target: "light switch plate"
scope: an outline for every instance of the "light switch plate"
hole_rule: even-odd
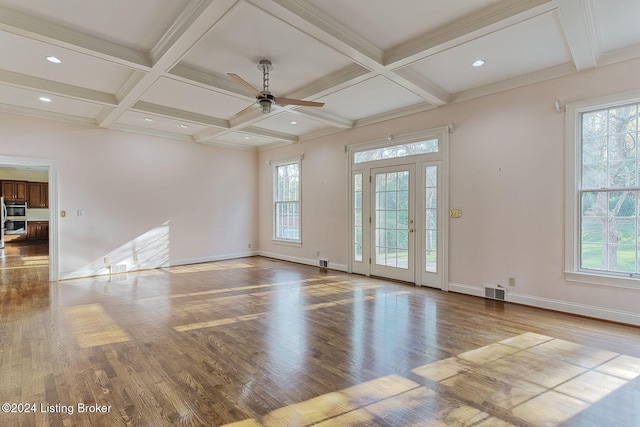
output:
[[[451,209],[450,212],[450,217],[453,218],[460,218],[462,215],[462,211],[458,209]]]

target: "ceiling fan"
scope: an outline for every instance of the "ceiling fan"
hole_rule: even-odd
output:
[[[274,68],[271,61],[263,59],[259,63],[257,67],[263,74],[263,90],[259,91],[252,86],[238,75],[233,73],[226,73],[233,79],[248,89],[256,98],[256,102],[262,109],[262,113],[266,114],[270,113],[272,104],[275,104],[283,106],[288,105],[296,105],[314,107],[321,107],[325,105],[323,103],[273,96],[269,90],[269,73]],[[242,115],[254,107],[251,106],[237,113],[236,115]]]

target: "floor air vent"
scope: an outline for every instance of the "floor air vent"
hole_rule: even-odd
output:
[[[493,286],[485,286],[485,298],[497,300],[505,301],[506,297],[506,289],[501,287]]]

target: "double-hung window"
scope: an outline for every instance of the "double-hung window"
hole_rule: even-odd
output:
[[[627,286],[639,286],[640,272],[640,168],[639,123],[640,97],[614,97],[596,102],[567,106],[567,147],[567,213],[566,268],[569,280]]]
[[[279,163],[274,165],[274,225],[273,232],[274,240],[279,241],[297,243],[301,243],[301,202],[300,191],[301,187],[300,172],[300,160]]]

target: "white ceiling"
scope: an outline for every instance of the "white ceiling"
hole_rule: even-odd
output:
[[[94,2],[71,0],[0,0],[0,111],[89,124],[101,127],[170,137],[181,140],[254,149],[275,144],[285,144],[425,110],[527,84],[625,60],[640,57],[640,0],[627,0],[287,0],[114,0]],[[325,107],[276,107],[266,116],[257,107],[242,115],[235,115],[256,101],[247,90],[226,75],[235,72],[260,91],[263,77],[256,64],[263,58],[273,62],[269,89],[277,96],[324,102]],[[45,58],[51,54],[63,60],[62,64],[50,64]],[[477,68],[470,66],[478,58],[487,63]],[[43,96],[52,102],[41,102]]]

